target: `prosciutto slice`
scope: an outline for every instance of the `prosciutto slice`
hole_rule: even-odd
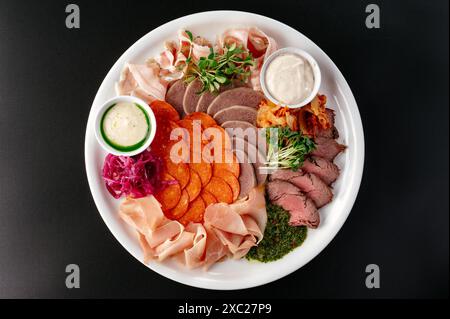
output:
[[[250,82],[253,89],[259,91],[261,90],[259,78],[261,69],[265,59],[278,49],[278,46],[274,39],[268,36],[262,31],[256,27],[252,27],[247,29],[239,28],[227,30],[219,37],[217,43],[220,51],[226,45],[230,45],[234,43],[241,46],[249,51],[255,59],[255,65],[251,70]]]
[[[128,198],[120,204],[119,216],[132,228],[138,233],[138,239],[144,255],[144,262],[147,263],[153,260],[162,261],[172,258],[189,268],[203,267],[205,269],[227,257],[238,259],[244,257],[251,247],[257,245],[262,238],[267,221],[267,216],[265,207],[264,190],[261,186],[252,190],[247,198],[238,201],[233,204],[229,205],[223,203],[210,205],[205,212],[205,224],[191,223],[185,227],[179,222],[166,218],[162,212],[160,203],[152,196],[143,197],[138,199]]]
[[[150,59],[144,64],[135,64],[127,63],[122,72],[119,82],[116,83],[116,93],[119,95],[130,95],[138,97],[149,103],[155,100],[164,100],[167,89],[168,83],[182,78],[186,71],[187,64],[186,62],[189,58],[195,61],[208,56],[213,45],[203,38],[199,37],[191,39],[185,30],[179,30],[178,35],[178,41],[168,41],[164,44],[165,48],[157,57]],[[225,46],[228,46],[234,43],[250,51],[255,59],[255,65],[251,70],[250,82],[254,90],[261,90],[259,80],[260,71],[266,57],[267,57],[277,49],[277,44],[273,39],[257,28],[254,27],[250,28],[241,28],[229,29],[217,38],[214,48],[217,52],[222,53]]]
[[[154,100],[163,100],[166,93],[168,82],[160,77],[160,69],[159,65],[155,63],[143,64],[144,65],[127,63],[122,71],[120,80],[116,85],[116,93],[119,95],[130,95],[138,97],[144,100],[145,102],[150,103]]]

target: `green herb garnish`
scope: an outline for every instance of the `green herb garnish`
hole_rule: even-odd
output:
[[[248,260],[256,260],[264,262],[268,262],[278,260],[303,243],[307,236],[307,226],[290,226],[289,223],[290,214],[279,206],[267,203],[266,210],[267,210],[268,220],[263,239],[257,246],[251,248],[246,257]]]
[[[185,31],[189,38],[192,43],[194,40],[194,38],[192,32],[188,31],[190,30],[185,30]]]
[[[314,150],[316,146],[312,139],[304,135],[299,131],[293,131],[288,127],[273,127],[266,129],[266,135],[268,146],[267,160],[266,164],[270,167],[287,168],[295,170],[302,166],[306,156]]]
[[[254,60],[251,53],[241,47],[237,47],[235,43],[224,48],[224,53],[222,54],[215,52],[213,48],[210,48],[210,54],[206,57],[201,57],[198,61],[194,62],[189,56],[187,61],[188,65],[185,77],[185,82],[189,83],[198,78],[202,83],[202,88],[198,94],[208,91],[212,93],[218,92],[221,86],[230,84],[235,78],[246,82],[251,74],[250,67],[254,66]],[[192,32],[186,31],[192,42],[193,40]]]

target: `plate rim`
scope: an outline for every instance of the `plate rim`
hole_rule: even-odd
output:
[[[358,105],[349,85],[342,73],[332,59],[313,41],[301,32],[287,24],[266,16],[249,12],[234,10],[214,10],[194,13],[176,18],[169,21],[146,33],[136,41],[121,55],[111,67],[103,79],[97,91],[91,106],[86,126],[84,151],[85,167],[87,177],[90,191],[98,212],[109,230],[117,241],[122,245],[125,250],[142,264],[156,273],[171,280],[190,286],[199,288],[217,290],[227,290],[246,289],[270,283],[286,276],[303,267],[320,254],[331,242],[340,230],[344,224],[351,212],[360,189],[364,169],[365,153],[365,143],[363,127]],[[188,280],[183,279],[184,274],[178,275],[175,271],[170,271],[163,273],[158,270],[153,268],[151,263],[146,264],[137,256],[128,249],[123,239],[116,235],[111,224],[101,211],[100,207],[103,206],[100,201],[94,194],[94,181],[88,172],[93,169],[88,161],[88,141],[89,129],[92,118],[93,108],[101,90],[105,83],[124,56],[135,49],[148,37],[173,23],[202,16],[226,15],[227,14],[237,14],[243,16],[249,15],[262,20],[266,20],[290,29],[309,40],[319,51],[335,68],[335,77],[339,78],[341,85],[342,95],[348,98],[348,104],[354,104],[355,108],[352,111],[352,125],[349,125],[358,143],[354,145],[355,149],[355,155],[358,159],[350,180],[353,187],[348,199],[344,204],[342,209],[345,213],[337,223],[336,227],[325,236],[315,254],[306,258],[303,264],[292,266],[287,270],[273,275],[269,279],[266,277],[261,277],[257,280],[235,284],[226,284],[220,287],[216,286],[216,282],[206,281],[200,281],[195,278]]]

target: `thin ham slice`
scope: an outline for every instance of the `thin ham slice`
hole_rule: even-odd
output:
[[[185,227],[177,221],[170,220],[164,216],[159,202],[152,196],[136,199],[128,198],[120,204],[119,216],[138,233],[139,242],[143,251],[145,264],[153,260],[163,261],[169,258],[173,258],[189,268],[203,267],[207,269],[212,265],[228,256],[234,259],[242,258],[254,246],[262,239],[267,220],[267,216],[265,207],[264,190],[261,186],[250,191],[249,196],[230,205],[221,203],[208,206],[206,211],[204,224],[190,223]]]
[[[248,252],[250,248],[258,244],[263,235],[267,221],[267,217],[264,194],[264,188],[261,186],[252,189],[247,197],[229,205],[221,203],[211,205],[206,209],[204,217],[204,224],[207,229],[214,231],[218,239],[228,248],[230,256],[235,259],[241,258]]]
[[[152,196],[149,196],[137,199],[127,198],[120,206],[119,215],[124,221],[138,232],[139,236],[139,240],[144,253],[144,261],[147,262],[152,259],[156,259],[162,261],[181,252],[185,249],[192,246],[195,234],[185,230],[183,225],[176,221],[172,221],[166,218],[162,212],[160,203]]]

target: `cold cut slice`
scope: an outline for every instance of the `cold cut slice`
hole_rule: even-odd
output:
[[[345,146],[338,143],[335,139],[322,137],[317,137],[316,139],[315,137],[316,148],[311,154],[315,156],[324,158],[330,161],[333,161],[336,156],[344,150],[345,150]]]
[[[246,152],[247,157],[249,162],[253,165],[258,185],[262,184],[266,181],[267,175],[263,170],[265,159],[264,154],[254,145],[243,139],[239,137],[234,137],[233,142],[235,149]]]
[[[280,169],[275,171],[270,174],[270,181],[279,180],[286,181],[291,183],[296,186],[308,197],[314,202],[317,208],[322,207],[330,202],[331,202],[333,195],[331,190],[320,178],[313,174],[306,172],[302,170],[293,171],[288,169]]]
[[[220,125],[228,121],[241,120],[249,123],[255,126],[256,124],[257,110],[251,107],[240,105],[234,105],[220,111],[216,113],[213,117],[219,125]]]
[[[208,91],[204,92],[200,97],[196,107],[196,111],[198,112],[202,112],[206,113],[208,108],[215,98],[221,93],[232,89],[238,87],[242,87],[246,85],[246,84],[241,81],[235,80],[232,84],[224,86],[220,86],[219,93],[212,93]]]
[[[239,198],[242,198],[248,195],[251,189],[257,186],[257,181],[253,165],[249,162],[248,157],[245,151],[241,150],[234,150],[234,153],[240,165],[240,174],[238,179],[240,186],[240,191]]]
[[[207,113],[213,116],[218,112],[232,106],[237,105],[247,106],[252,108],[256,110],[264,96],[259,92],[250,88],[242,87],[229,90],[221,93],[212,101],[207,110]]]
[[[187,87],[183,80],[177,80],[171,85],[166,94],[165,100],[176,109],[180,116],[180,117],[184,117],[183,101],[185,93]]]
[[[307,159],[301,168],[307,172],[312,173],[316,175],[324,182],[328,185],[332,184],[339,176],[339,168],[332,162],[323,158],[313,156],[313,157]]]
[[[317,228],[320,222],[320,216],[318,211],[312,200],[307,197],[294,185],[289,182],[278,180],[267,183],[267,192],[272,203],[281,207],[290,213],[290,218],[289,223],[293,226],[298,226],[305,225],[311,228]]]
[[[196,79],[188,85],[185,91],[185,92],[183,100],[183,109],[185,114],[190,114],[197,111],[196,110],[197,104],[199,100],[201,95],[197,93],[201,92],[202,86],[202,84],[200,80]]]

